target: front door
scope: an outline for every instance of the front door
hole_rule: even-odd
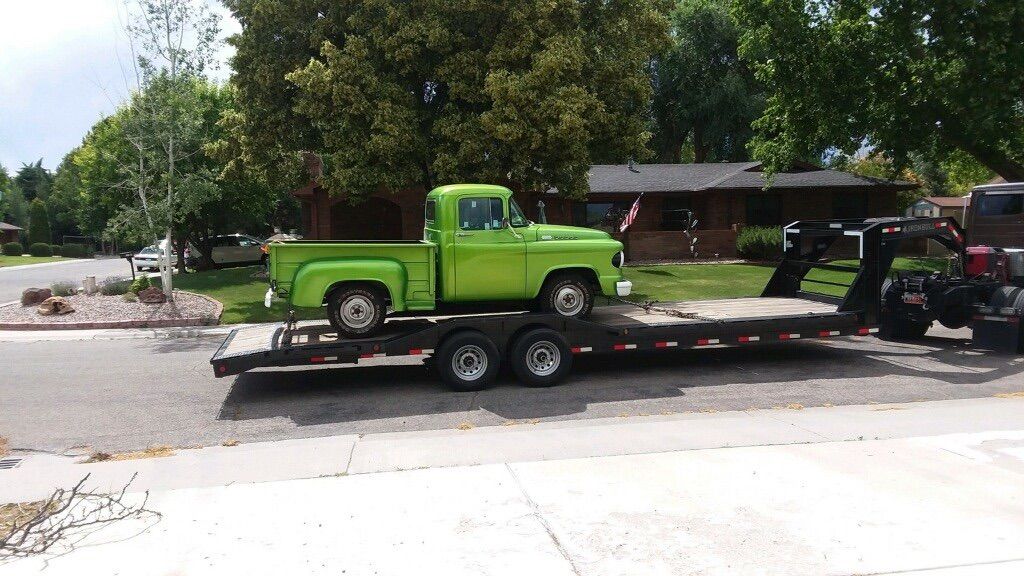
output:
[[[503,200],[499,197],[481,197],[461,198],[458,202],[458,218],[454,241],[456,298],[461,301],[512,300],[525,298],[526,259],[525,239],[510,229],[501,227],[507,212]]]

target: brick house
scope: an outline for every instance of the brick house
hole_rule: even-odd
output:
[[[612,212],[627,209],[640,193],[644,193],[637,220],[625,236],[614,233],[628,245],[628,259],[682,259],[690,256],[680,231],[690,213],[700,221],[699,234],[702,255],[735,256],[735,234],[745,225],[779,225],[802,219],[852,218],[896,215],[896,192],[916,188],[914,183],[867,178],[804,163],[775,176],[771,189],[763,190],[764,178],[759,161],[738,163],[615,165],[592,165],[589,175],[590,193],[584,202],[560,198],[555,190],[539,193],[516,193],[516,199],[532,220],[540,220],[539,202],[543,202],[548,223],[596,227],[613,231]],[[341,195],[331,195],[314,183],[293,192],[303,205],[303,227],[307,238],[362,239],[414,239],[422,237],[422,204],[426,191],[421,187],[411,187],[395,193],[377,193],[359,206],[350,206]]]
[[[18,242],[20,233],[23,229],[15,225],[4,222],[0,222],[0,244],[12,242]]]

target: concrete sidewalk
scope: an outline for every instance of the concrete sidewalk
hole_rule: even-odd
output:
[[[0,563],[2,574],[130,574],[215,574],[544,575],[776,574],[797,575],[846,574],[1009,575],[1024,572],[1024,434],[991,432],[904,439],[715,449],[375,473],[311,479],[159,491],[152,494],[148,507],[163,514],[159,519],[124,521],[87,535],[59,556]]]

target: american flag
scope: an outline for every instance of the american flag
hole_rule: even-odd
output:
[[[644,193],[641,193],[632,205],[629,211],[623,220],[620,225],[620,233],[624,233],[636,218],[640,207],[640,201]]]

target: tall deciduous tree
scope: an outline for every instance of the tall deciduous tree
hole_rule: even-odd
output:
[[[241,160],[283,173],[296,174],[301,151],[319,152],[324,161],[323,182],[330,189],[357,198],[379,190],[469,180],[510,181],[529,188],[555,186],[566,195],[586,193],[589,164],[645,156],[650,88],[648,73],[650,55],[665,47],[667,4],[661,0],[527,0],[500,2],[434,0],[329,2],[322,0],[225,0],[243,28],[231,41],[237,49],[233,61],[241,111],[232,120]]]
[[[672,46],[659,57],[653,71],[655,135],[653,146],[662,160],[680,163],[683,149],[692,150],[693,162],[718,161],[738,161],[747,159],[746,145],[752,135],[751,124],[763,111],[763,96],[751,70],[737,55],[740,30],[730,14],[731,0],[681,0],[670,14]]]
[[[884,152],[898,165],[907,165],[913,153],[940,159],[959,149],[1008,180],[1024,180],[1024,7],[1019,0],[782,0],[735,0],[735,15],[746,30],[741,45],[741,55],[756,62],[757,77],[765,84],[768,96],[765,113],[755,124],[754,153],[776,171],[809,152],[834,147],[850,155],[867,143]]]
[[[22,192],[10,177],[6,167],[0,165],[0,220],[16,225],[23,228],[27,228],[28,207]]]

